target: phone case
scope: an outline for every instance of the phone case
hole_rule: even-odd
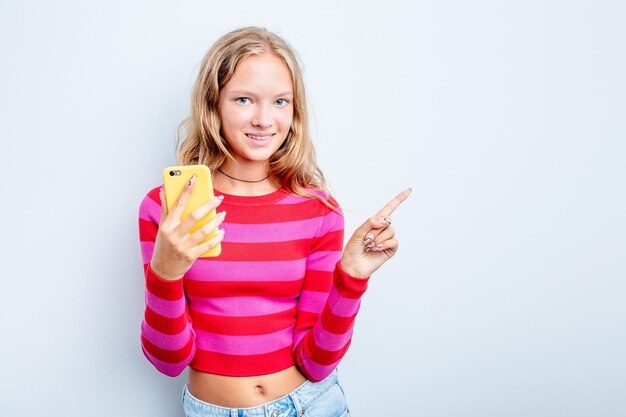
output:
[[[187,165],[185,166],[176,166],[168,167],[163,170],[163,181],[165,194],[169,212],[176,201],[183,188],[193,174],[197,175],[195,187],[181,216],[182,221],[189,213],[214,197],[211,175],[209,168],[205,165]],[[217,214],[214,208],[191,229],[190,233],[194,232],[211,220]],[[217,257],[221,252],[221,244],[218,244],[199,257]],[[210,239],[216,235],[217,229],[201,241],[204,242]]]

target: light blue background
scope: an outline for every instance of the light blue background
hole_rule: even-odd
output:
[[[156,372],[140,352],[139,327],[143,312],[143,281],[137,229],[137,208],[145,192],[159,184],[161,168],[172,163],[176,126],[188,113],[191,89],[200,60],[217,36],[252,23],[280,33],[296,47],[304,62],[319,162],[346,214],[346,235],[408,185],[415,191],[393,216],[401,246],[397,256],[374,275],[358,317],[352,346],[339,370],[354,416],[568,416],[626,416],[626,264],[626,195],[626,56],[625,3],[620,1],[450,1],[382,2],[168,1],[22,1],[0,1],[0,123],[3,175],[0,325],[2,330],[0,416],[181,416],[180,393],[187,374],[173,380]]]

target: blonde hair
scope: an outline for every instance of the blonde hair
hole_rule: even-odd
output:
[[[218,103],[220,91],[231,79],[238,63],[249,56],[271,53],[283,59],[291,74],[293,87],[293,120],[288,134],[283,144],[270,158],[268,175],[274,185],[284,189],[291,194],[318,199],[332,209],[337,209],[338,205],[330,195],[322,172],[316,162],[315,153],[309,132],[308,113],[303,80],[298,58],[295,52],[287,42],[277,35],[263,28],[253,27],[245,27],[228,33],[217,40],[209,50],[202,62],[192,95],[191,114],[180,124],[177,145],[177,160],[180,165],[201,164],[207,165],[213,173],[228,158],[234,159],[228,150],[228,143],[221,135]],[[310,189],[322,190],[330,198],[324,199]],[[186,137],[180,145],[182,129],[186,131]]]

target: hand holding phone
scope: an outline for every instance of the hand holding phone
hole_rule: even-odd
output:
[[[160,225],[155,242],[155,246],[150,266],[155,273],[165,279],[179,279],[188,271],[197,258],[201,257],[218,256],[221,252],[221,242],[224,235],[223,230],[217,229],[224,219],[226,212],[221,212],[216,215],[216,208],[221,202],[221,198],[214,198],[209,169],[204,165],[191,165],[187,166],[169,167],[163,171],[164,187],[160,194],[162,208]]]

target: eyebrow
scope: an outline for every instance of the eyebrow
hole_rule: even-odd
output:
[[[232,90],[228,93],[231,94],[239,95],[252,96],[256,96],[256,94],[252,92],[245,90]],[[275,97],[289,96],[293,96],[293,92],[291,91],[287,91],[279,94],[275,95]]]

